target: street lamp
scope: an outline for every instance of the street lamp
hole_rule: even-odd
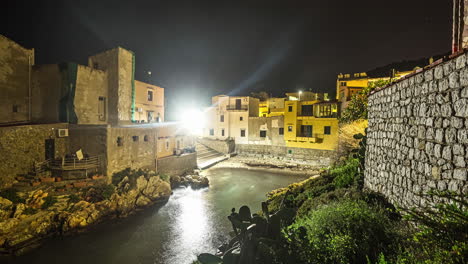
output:
[[[300,89],[299,94],[299,101],[301,101],[301,97],[302,91]]]

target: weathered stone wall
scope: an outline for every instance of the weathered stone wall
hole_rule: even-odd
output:
[[[78,124],[107,124],[107,116],[108,84],[107,73],[103,71],[94,69],[86,66],[78,65],[78,70],[76,84],[76,89],[74,99],[74,106],[76,115],[78,120]]]
[[[260,158],[275,158],[279,159],[288,160],[302,161],[306,162],[310,165],[313,165],[325,167],[331,165],[336,159],[336,152],[328,150],[321,150],[313,149],[297,148],[282,146],[266,145],[244,144],[236,144],[236,152],[241,155],[254,156]]]
[[[157,160],[157,172],[159,173],[171,175],[181,175],[187,172],[190,172],[197,168],[197,164],[196,153],[189,153],[191,154],[186,154],[179,156],[171,156],[162,158]]]
[[[88,60],[89,67],[96,69],[107,71],[108,77],[108,91],[109,103],[108,107],[109,111],[109,121],[112,125],[125,124],[129,124],[131,121],[132,93],[133,59],[133,53],[120,47],[89,57]]]
[[[419,195],[433,188],[443,191],[448,190],[466,195],[468,192],[467,175],[468,143],[468,78],[467,53],[417,74],[372,94],[369,98],[369,122],[366,157],[365,186],[370,189],[384,194],[391,202],[404,207],[416,207],[435,202],[428,198]]]
[[[106,174],[107,168],[107,125],[83,125],[69,124],[69,149],[70,153],[74,153],[81,149],[83,154],[87,154],[90,156],[99,156],[101,161],[101,172]]]
[[[154,170],[156,166],[156,148],[157,144],[156,133],[156,129],[145,127],[129,127],[108,127],[107,132],[107,175],[110,176],[114,173],[129,167],[133,169],[145,168]],[[147,136],[147,141],[145,141],[145,136]]]
[[[45,65],[34,65],[32,72],[32,121],[36,123],[55,123],[59,122],[60,102],[62,95],[62,79],[59,66],[58,64],[49,64]]]
[[[6,184],[11,184],[18,174],[26,174],[31,171],[35,162],[41,162],[45,160],[45,139],[55,139],[55,157],[60,157],[66,155],[68,148],[68,137],[58,138],[58,129],[63,129],[68,128],[68,124],[48,124],[46,125],[31,125],[4,127],[0,127],[0,188]]]
[[[248,117],[248,144],[273,145],[281,146],[285,146],[284,136],[284,116],[275,116],[271,117]],[[260,137],[260,131],[266,131],[266,137]],[[280,134],[280,128],[283,128],[283,134]]]
[[[29,121],[29,96],[30,88],[31,66],[34,65],[34,49],[25,49],[16,43],[1,35],[0,36],[0,119],[0,123],[9,123]]]
[[[205,138],[199,138],[198,141],[202,144],[221,153],[227,154],[232,153],[235,151],[235,143],[233,139],[220,140]]]

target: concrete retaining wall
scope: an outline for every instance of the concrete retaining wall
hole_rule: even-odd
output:
[[[196,153],[192,153],[188,154],[185,154],[181,156],[171,156],[163,158],[157,160],[157,169],[158,173],[161,173],[171,175],[181,175],[187,172],[192,171],[197,168],[197,164]]]
[[[216,140],[204,138],[201,138],[197,140],[202,144],[221,153],[227,154],[232,153],[235,151],[235,144],[234,140],[228,140],[230,139],[224,140]]]
[[[260,158],[277,158],[287,160],[305,161],[309,164],[313,166],[319,166],[326,167],[332,164],[336,159],[336,152],[327,150],[306,149],[302,148],[295,148],[283,146],[262,145],[244,144],[236,144],[236,151],[238,154],[250,156],[256,156]]]
[[[468,191],[467,176],[468,142],[468,79],[467,53],[456,58],[426,70],[386,88],[376,92],[369,97],[369,122],[366,158],[365,187],[383,194],[393,203],[405,207],[417,207],[437,202],[430,198],[421,195],[432,189],[443,191],[449,190],[466,195]]]

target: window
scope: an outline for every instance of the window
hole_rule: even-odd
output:
[[[166,139],[166,150],[169,150],[169,139]]]
[[[153,121],[154,116],[154,112],[152,111],[147,111],[147,122],[149,123]]]
[[[134,142],[138,142],[139,140],[139,136],[132,136],[132,138]]]
[[[240,134],[241,137],[245,137],[245,131],[246,133],[245,129],[241,129]]]
[[[97,62],[94,62],[93,64],[93,68],[96,69],[98,69],[99,65]]]
[[[265,138],[267,133],[267,131],[263,130],[261,130],[260,133],[260,137]]]
[[[319,115],[321,117],[328,117],[332,116],[332,109],[331,105],[320,105],[319,112],[320,112]]]
[[[121,137],[117,137],[117,146],[123,146],[123,138]]]
[[[263,113],[263,117],[266,117],[268,115],[264,114]]]
[[[293,111],[293,107],[291,106],[292,105],[288,106],[288,112],[292,112]]]
[[[98,117],[100,121],[105,121],[106,119],[106,98],[101,96],[98,99]]]
[[[341,85],[342,86],[346,86],[348,84],[345,82],[341,82],[340,86]]]
[[[149,141],[149,139],[148,135],[144,135],[144,141],[147,142]]]
[[[301,135],[299,136],[304,137],[312,137],[312,133],[313,129],[311,125],[302,125],[301,128]]]
[[[302,108],[302,116],[313,116],[313,106],[311,105],[303,105]]]
[[[148,99],[147,97],[148,101],[153,101],[153,91],[148,90],[148,95],[147,93]]]
[[[284,135],[284,128],[279,128],[279,135]]]
[[[288,132],[292,132],[293,130],[293,126],[288,126]]]
[[[225,130],[223,129],[221,129],[221,136],[224,136],[225,134]]]
[[[331,135],[331,126],[324,126],[324,134],[327,135]]]
[[[212,127],[209,132],[210,136],[214,136],[214,130]]]
[[[20,107],[16,104],[14,104],[12,108],[12,111],[16,113],[17,111],[18,113],[18,109]]]
[[[243,121],[243,117],[241,115],[240,117],[240,121]]]
[[[224,122],[224,115],[221,115],[220,118],[220,122]]]

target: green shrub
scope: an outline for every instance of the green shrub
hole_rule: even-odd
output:
[[[405,246],[405,250],[398,256],[397,263],[424,263],[431,264],[442,263],[451,264],[468,262],[468,204],[465,197],[449,192],[441,192],[435,191],[428,194],[430,196],[449,200],[444,203],[440,203],[422,210],[412,210],[406,211],[407,215],[404,217],[408,220],[417,223],[413,227],[412,233]]]
[[[15,204],[18,203],[25,203],[25,199],[21,198],[18,194],[18,192],[16,189],[12,188],[8,188],[1,191],[0,192],[0,196],[4,198],[9,200]]]
[[[95,203],[111,198],[112,194],[115,192],[115,188],[113,185],[109,184],[102,184],[104,185],[99,185],[89,188],[86,192],[86,200],[90,202]]]
[[[160,179],[167,182],[170,182],[170,176],[166,174],[159,174]]]
[[[82,200],[81,197],[77,196],[79,195],[74,194],[70,194],[68,197],[68,203],[76,203]]]
[[[381,252],[386,252],[395,241],[396,237],[396,232],[394,229],[394,225],[386,215],[382,209],[370,207],[367,203],[361,200],[356,201],[346,200],[327,205],[310,212],[305,216],[297,218],[294,224],[287,228],[284,233],[291,246],[292,252],[300,258],[303,263],[366,263],[368,259],[375,262]]]
[[[127,168],[119,172],[114,173],[112,176],[112,184],[116,186],[127,176],[129,176],[131,172],[131,169],[129,168]]]
[[[147,172],[141,169],[135,170],[129,169],[131,168],[127,168],[123,170],[112,175],[112,184],[116,186],[127,176],[129,180],[130,185],[133,189],[136,185],[136,180],[141,176],[147,176]]]
[[[46,209],[50,207],[56,203],[57,203],[57,198],[54,196],[48,196],[44,198],[44,205],[43,203],[41,209]]]
[[[336,188],[342,188],[350,186],[356,183],[361,176],[359,172],[359,168],[360,162],[357,158],[350,158],[342,164],[331,169],[330,173],[333,178],[333,183]]]
[[[37,213],[37,210],[33,208],[29,207],[27,207],[23,212],[24,214],[29,215],[33,215]]]

